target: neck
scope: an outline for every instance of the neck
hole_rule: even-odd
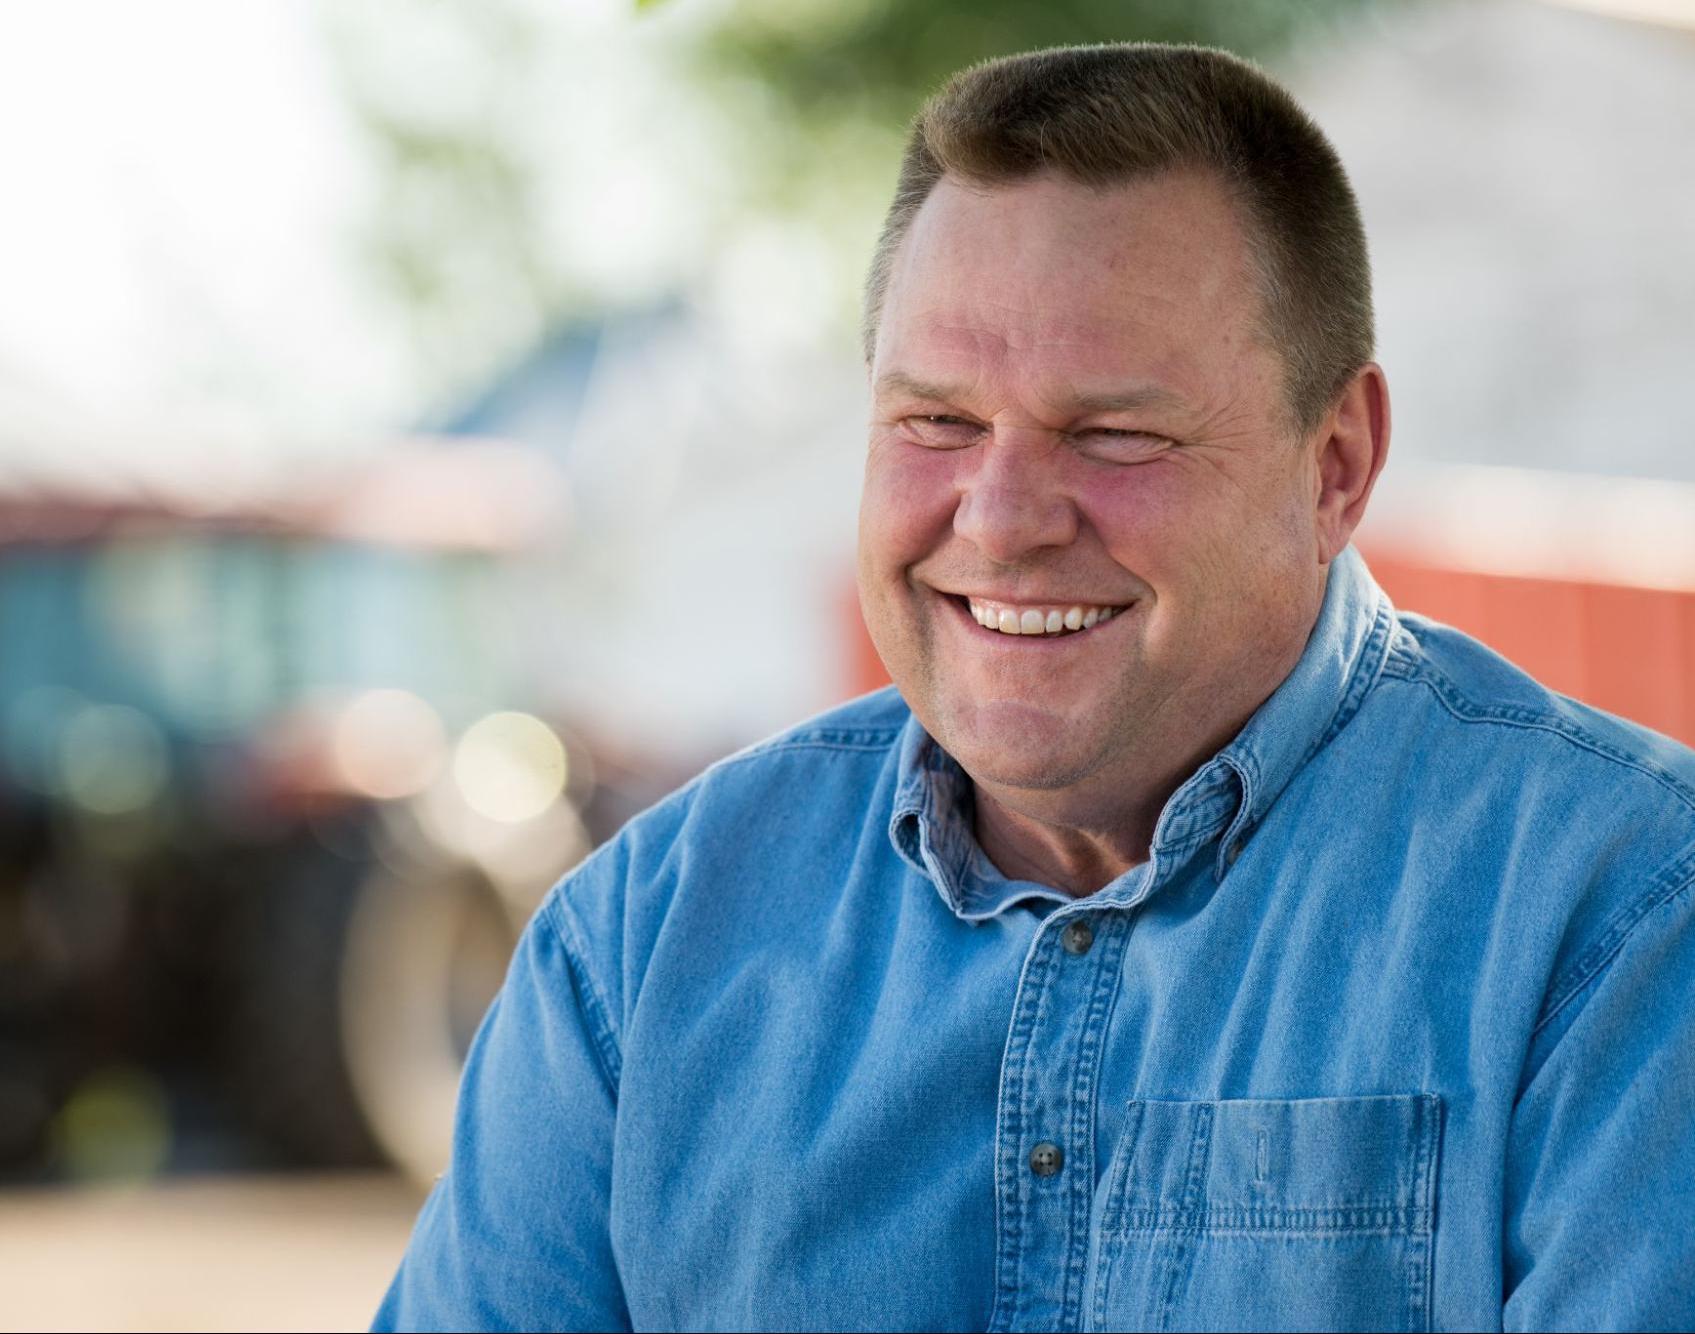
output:
[[[1147,858],[1152,826],[1114,830],[1094,830],[1042,820],[993,798],[980,785],[977,789],[976,837],[988,859],[1008,878],[1050,885],[1078,898],[1094,892]]]
[[[1147,858],[1160,814],[1176,789],[1239,731],[1246,715],[1161,769],[1145,767],[1136,778],[1117,775],[1058,791],[1019,789],[974,780],[976,800],[975,833],[982,850],[1002,873],[1012,878],[1053,886],[1077,898],[1092,894]]]

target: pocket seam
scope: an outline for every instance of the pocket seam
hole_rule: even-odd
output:
[[[1435,1191],[1440,1148],[1441,1100],[1437,1094],[1425,1093],[1418,1097],[1417,1156],[1415,1167],[1414,1195],[1425,1217],[1425,1226],[1412,1237],[1408,1249],[1408,1291],[1414,1327],[1429,1331],[1433,1320]]]
[[[1159,1231],[1221,1235],[1356,1236],[1424,1236],[1430,1229],[1430,1209],[1422,1206],[1358,1206],[1330,1208],[1290,1208],[1232,1209],[1223,1207],[1119,1210],[1119,1218],[1110,1229],[1103,1223],[1102,1231],[1117,1236]]]
[[[1203,1197],[1211,1158],[1213,1125],[1217,1110],[1215,1103],[1205,1102],[1195,1105],[1184,1185],[1183,1208],[1186,1212],[1198,1211],[1198,1200]],[[1197,1233],[1176,1230],[1168,1234],[1167,1252],[1164,1262],[1167,1267],[1166,1281],[1157,1313],[1158,1328],[1163,1331],[1171,1328],[1172,1311],[1179,1285],[1190,1276],[1184,1262],[1192,1245],[1199,1238]]]
[[[1115,1220],[1123,1211],[1130,1162],[1139,1133],[1146,1100],[1132,1100],[1127,1109],[1127,1120],[1108,1167],[1108,1194],[1104,1203],[1100,1239],[1120,1235]],[[1111,1273],[1116,1254],[1106,1253],[1097,1245],[1091,1316],[1091,1328],[1098,1330],[1104,1327],[1106,1296],[1110,1288]]]
[[[1124,1278],[1119,1272],[1126,1250],[1098,1243],[1140,1236],[1151,1242],[1155,1286],[1142,1300],[1157,1297],[1142,1313],[1154,1328],[1168,1329],[1175,1314],[1174,1302],[1186,1286],[1186,1255],[1203,1237],[1286,1237],[1324,1243],[1355,1237],[1395,1238],[1405,1243],[1403,1280],[1409,1328],[1427,1330],[1432,1327],[1435,1202],[1442,1115],[1441,1096],[1423,1090],[1415,1093],[1344,1095],[1324,1098],[1252,1099],[1130,1098],[1126,1106],[1127,1120],[1111,1160],[1099,1230],[1091,1307],[1092,1328],[1105,1329],[1111,1295]],[[1411,1169],[1403,1204],[1367,1200],[1332,1206],[1314,1205],[1296,1208],[1210,1206],[1205,1201],[1205,1182],[1211,1154],[1212,1124],[1220,1104],[1236,1102],[1297,1103],[1323,1101],[1362,1102],[1377,1098],[1403,1098],[1412,1104],[1410,1132],[1403,1141],[1403,1170]],[[1149,1104],[1186,1105],[1193,1115],[1179,1204],[1151,1207],[1130,1206],[1131,1172]]]

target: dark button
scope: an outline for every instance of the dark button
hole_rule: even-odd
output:
[[[1061,944],[1068,953],[1079,956],[1086,954],[1092,946],[1094,938],[1092,929],[1087,919],[1075,918],[1064,927],[1061,934]]]
[[[1034,1147],[1029,1157],[1030,1167],[1034,1174],[1040,1177],[1048,1177],[1056,1174],[1062,1169],[1064,1158],[1063,1153],[1059,1146],[1050,1142],[1041,1142]]]
[[[1228,863],[1233,865],[1240,855],[1243,849],[1243,844],[1241,840],[1237,839],[1230,844],[1226,851],[1226,858]]]

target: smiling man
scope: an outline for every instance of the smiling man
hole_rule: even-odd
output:
[[[985,187],[964,176],[936,178],[877,282],[877,334],[870,347],[875,409],[860,532],[861,588],[876,646],[918,720],[972,778],[977,797],[976,838],[1005,873],[1086,895],[1144,859],[1162,808],[1176,787],[1228,741],[1296,665],[1318,613],[1329,565],[1345,546],[1387,449],[1387,400],[1365,336],[1334,349],[1321,392],[1293,403],[1259,291],[1254,244],[1227,183],[1212,169],[1180,162],[1152,177],[1113,182],[1111,134],[1087,122],[1047,151],[1073,153],[1096,186],[1047,170]],[[1336,230],[1354,229],[1351,263],[1363,281],[1364,257],[1350,198],[1338,192]],[[1362,286],[1338,315],[1356,323],[1369,298]]]
[[[1465,636],[1390,606],[1349,544],[1388,451],[1388,391],[1373,355],[1369,273],[1358,211],[1335,153],[1288,96],[1245,63],[1198,48],[1114,46],[1036,53],[964,71],[918,116],[867,290],[866,347],[873,403],[859,542],[866,622],[896,685],[727,759],[630,825],[556,888],[532,923],[467,1065],[451,1166],[430,1196],[379,1327],[923,1329],[1687,1327],[1695,1323],[1695,1189],[1695,756],[1668,740],[1553,695]]]

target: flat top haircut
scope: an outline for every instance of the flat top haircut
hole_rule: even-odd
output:
[[[980,185],[1008,184],[1048,171],[1098,189],[1177,170],[1214,172],[1240,208],[1261,292],[1260,337],[1283,358],[1290,423],[1302,436],[1314,429],[1373,351],[1374,335],[1368,252],[1358,206],[1338,156],[1324,134],[1287,92],[1252,64],[1218,49],[1148,43],[1121,43],[1049,49],[991,60],[960,71],[920,109],[909,136],[894,197],[876,247],[865,289],[862,326],[864,354],[869,365],[895,254],[926,197],[945,175]]]

